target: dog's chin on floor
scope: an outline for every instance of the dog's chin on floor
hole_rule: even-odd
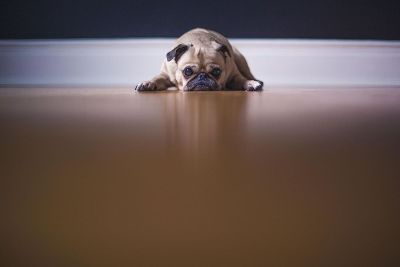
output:
[[[210,78],[205,75],[200,74],[193,78],[192,80],[188,81],[186,85],[183,90],[186,91],[213,91],[218,90],[222,87],[212,78]]]

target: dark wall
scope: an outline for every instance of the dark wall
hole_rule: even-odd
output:
[[[219,31],[229,37],[262,38],[312,38],[345,39],[400,39],[400,11],[398,1],[329,0],[325,1],[307,0],[288,1],[284,0],[247,0],[238,2],[209,0],[194,1],[189,0],[185,1],[117,0],[108,1],[100,0],[31,0],[19,1],[3,0],[0,4],[0,39],[29,38],[89,38],[130,37],[174,37],[193,27],[205,27]]]

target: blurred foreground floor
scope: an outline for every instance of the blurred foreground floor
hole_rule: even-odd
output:
[[[132,93],[127,89],[0,89],[0,266],[400,266],[400,88],[267,90],[261,93],[231,92],[189,92]]]

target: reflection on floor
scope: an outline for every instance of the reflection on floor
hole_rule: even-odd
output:
[[[399,153],[400,145],[400,88],[318,89],[270,89],[263,92],[187,92],[134,93],[128,89],[15,89],[0,89],[0,140],[1,180],[0,193],[2,266],[149,266],[384,266],[398,262],[400,183]]]

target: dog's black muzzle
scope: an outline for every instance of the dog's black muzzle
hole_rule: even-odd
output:
[[[218,90],[219,86],[217,82],[205,72],[201,72],[194,77],[194,78],[189,81],[188,82],[186,86],[186,91],[192,91],[211,90]]]

